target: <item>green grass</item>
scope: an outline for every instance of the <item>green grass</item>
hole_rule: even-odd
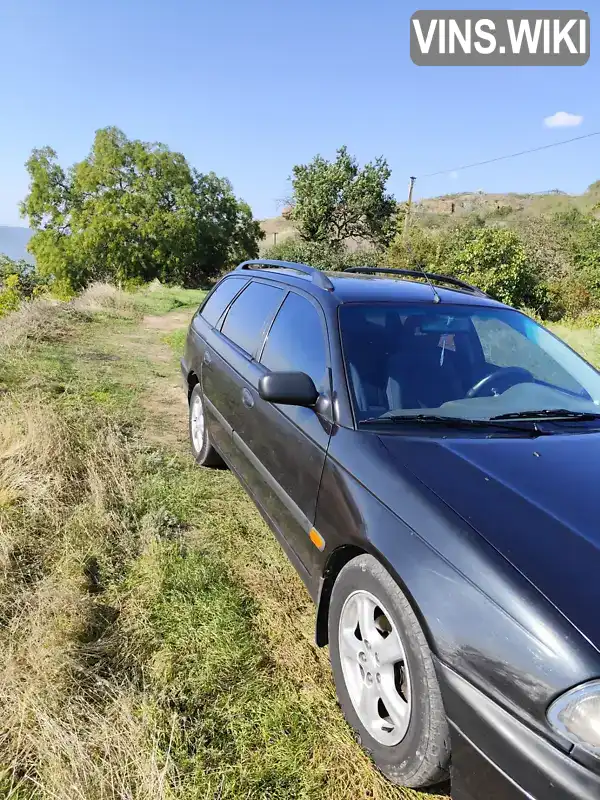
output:
[[[172,310],[194,308],[198,306],[206,295],[206,290],[189,290],[178,287],[158,286],[151,284],[134,293],[133,297],[136,308],[145,313],[158,315],[167,313]]]
[[[182,356],[187,335],[187,328],[182,328],[164,335],[161,340],[171,347],[176,354]]]
[[[374,798],[378,800],[418,796],[386,784],[354,741],[337,707],[327,656],[313,645],[314,608],[300,581],[261,518],[229,471],[200,470],[187,453],[185,404],[181,398],[176,352],[182,348],[183,329],[165,335],[141,319],[138,293],[131,301],[98,287],[93,294],[93,312],[51,306],[27,322],[0,358],[0,533],[0,796],[24,800],[60,798],[162,800],[221,798]],[[142,296],[143,310],[194,309],[201,294],[162,289]]]

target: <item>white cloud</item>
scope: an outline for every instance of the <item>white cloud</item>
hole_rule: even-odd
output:
[[[576,127],[582,124],[584,117],[579,115],[573,114],[564,111],[560,111],[544,119],[544,125],[549,128],[560,127]]]
[[[451,171],[449,174],[449,178],[452,180],[456,180],[458,177],[458,172],[456,171]]]

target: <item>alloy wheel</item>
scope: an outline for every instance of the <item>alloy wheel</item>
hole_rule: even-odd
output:
[[[191,433],[194,446],[197,453],[201,452],[204,442],[205,419],[202,402],[200,397],[197,393],[192,402],[191,415]]]
[[[412,709],[410,675],[403,644],[392,618],[381,601],[369,592],[361,590],[352,593],[345,601],[339,620],[339,643],[342,671],[350,699],[363,726],[376,741],[386,746],[395,746],[404,738],[408,730]]]

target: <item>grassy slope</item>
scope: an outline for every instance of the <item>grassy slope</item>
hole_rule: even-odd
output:
[[[336,705],[327,654],[313,645],[314,608],[293,569],[230,472],[197,469],[187,452],[185,401],[180,390],[177,357],[185,324],[201,295],[159,290],[131,298],[96,289],[77,308],[40,305],[0,322],[0,708],[0,797],[25,799],[186,798],[397,798],[418,796],[386,785],[353,740]]]

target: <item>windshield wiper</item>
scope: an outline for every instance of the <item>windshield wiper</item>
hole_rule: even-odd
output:
[[[484,428],[488,429],[493,428],[528,434],[534,436],[551,435],[550,431],[539,430],[535,423],[531,426],[523,425],[506,425],[499,417],[488,420],[482,419],[474,419],[437,415],[419,414],[417,415],[394,415],[382,417],[377,417],[360,420],[361,424],[389,423],[397,423],[401,422],[425,424],[442,425],[452,428]]]
[[[551,420],[572,419],[586,421],[591,421],[600,419],[600,413],[580,411],[575,411],[567,409],[544,409],[540,410],[533,410],[508,413],[492,417],[491,419],[495,421],[508,420],[533,420],[546,419]]]

